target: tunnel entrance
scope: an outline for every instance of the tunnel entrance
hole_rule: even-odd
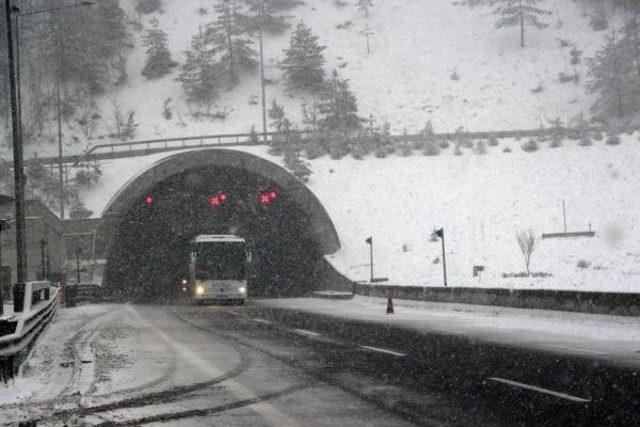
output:
[[[246,239],[252,255],[249,271],[249,295],[257,297],[301,296],[310,293],[321,279],[318,272],[324,268],[325,262],[318,237],[314,232],[309,215],[286,188],[272,180],[238,167],[228,166],[207,166],[187,170],[170,176],[148,188],[130,201],[128,209],[123,212],[115,233],[105,273],[105,285],[117,299],[135,301],[171,302],[182,295],[182,279],[188,277],[188,242],[195,236],[201,234],[234,234]],[[260,197],[266,192],[272,192],[277,196],[267,203]],[[221,194],[225,194],[224,200],[212,201]]]

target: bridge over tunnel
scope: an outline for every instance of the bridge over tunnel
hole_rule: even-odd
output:
[[[181,282],[188,274],[188,242],[195,236],[201,234],[234,234],[245,238],[252,253],[252,259],[249,265],[249,295],[255,297],[298,296],[308,294],[336,274],[323,257],[339,249],[340,243],[331,219],[313,193],[281,167],[254,155],[232,150],[210,149],[180,153],[160,161],[125,185],[106,207],[98,234],[99,251],[108,255],[103,285],[108,293],[117,299],[131,301],[171,302],[183,293]],[[260,198],[265,192],[275,196],[267,203]]]

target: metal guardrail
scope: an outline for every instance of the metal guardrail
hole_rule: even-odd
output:
[[[0,321],[0,367],[0,378],[5,381],[13,377],[15,368],[15,357],[33,341],[52,318],[56,311],[58,305],[60,293],[58,287],[52,287],[49,282],[30,282],[25,284],[24,301],[22,305],[22,311],[9,315],[1,316]]]
[[[101,285],[85,283],[76,284],[66,285],[64,298],[67,306],[71,307],[75,306],[79,302],[98,302],[102,301],[102,290]]]

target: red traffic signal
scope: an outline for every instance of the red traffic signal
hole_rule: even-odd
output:
[[[275,190],[270,190],[268,191],[264,191],[260,194],[259,198],[260,204],[265,205],[267,205],[276,201],[279,196],[278,192]]]
[[[145,203],[147,206],[151,206],[154,202],[154,196],[152,195],[147,195],[145,198]]]
[[[216,207],[227,202],[229,198],[228,197],[224,192],[221,192],[209,198],[209,202],[210,206],[215,207]]]

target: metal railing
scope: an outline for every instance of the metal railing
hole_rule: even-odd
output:
[[[88,161],[135,157],[164,152],[198,148],[250,146],[270,144],[276,132],[268,132],[265,139],[262,134],[252,133],[244,133],[209,135],[186,137],[145,140],[126,142],[117,142],[95,145],[81,155],[66,156],[62,158],[64,164],[76,167]],[[382,136],[387,140],[397,142],[407,141],[408,142],[425,141],[429,139],[444,140],[455,140],[460,138],[473,139],[491,139],[522,138],[559,135],[566,137],[576,137],[580,130],[564,127],[554,127],[550,128],[498,131],[468,131],[444,133],[403,135],[392,135]],[[41,157],[27,160],[27,163],[38,161],[52,167],[58,164],[58,157]],[[598,132],[605,131],[605,128],[589,127],[585,131]],[[313,132],[307,131],[300,131],[302,139],[307,137]]]
[[[48,282],[29,282],[24,285],[24,290],[22,306],[22,311],[2,316],[0,320],[0,329],[4,334],[0,336],[0,375],[5,382],[14,375],[15,366],[15,357],[33,341],[53,317],[57,309],[59,298],[59,289]]]

